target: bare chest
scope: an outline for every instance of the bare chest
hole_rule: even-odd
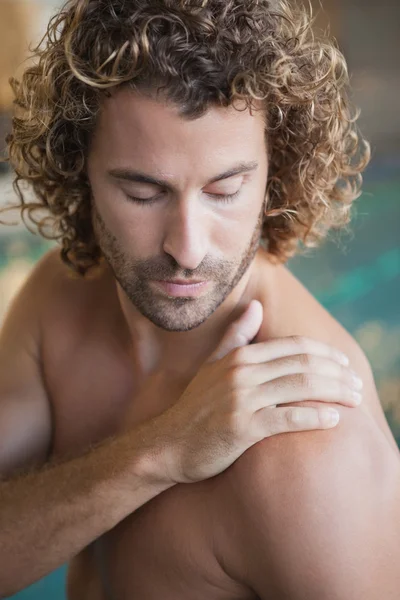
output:
[[[145,598],[149,600],[205,600],[254,600],[255,596],[240,584],[231,579],[223,569],[218,551],[219,525],[214,505],[215,482],[209,481],[196,484],[177,486],[160,495],[136,511],[97,542],[98,567],[102,577],[103,588],[106,592],[105,600],[119,600],[135,598]]]
[[[131,598],[193,600],[208,598],[212,600],[253,598],[241,585],[231,580],[221,566],[215,549],[218,544],[218,509],[221,499],[221,488],[217,477],[197,484],[175,486],[147,503],[86,549],[70,563],[68,592],[70,600],[81,597],[85,600],[121,600]],[[53,455],[60,458],[77,456],[109,436],[115,435],[162,412],[179,398],[187,384],[156,374],[138,387],[132,380],[126,358],[111,340],[97,338],[91,342],[87,340],[66,351],[53,346],[44,359],[47,383],[52,400],[55,429]]]

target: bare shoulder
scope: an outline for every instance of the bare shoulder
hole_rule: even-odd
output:
[[[40,291],[42,306],[46,311],[56,306],[68,304],[71,306],[83,307],[86,302],[90,301],[104,284],[104,277],[99,269],[94,275],[84,277],[77,274],[62,261],[59,248],[54,248],[43,255],[34,268],[31,277],[33,286]]]
[[[331,430],[289,433],[267,438],[244,453],[225,474],[223,508],[219,517],[224,524],[220,554],[225,556],[225,568],[233,579],[243,581],[261,597],[315,599],[324,597],[324,590],[329,589],[335,598],[396,598],[400,581],[398,571],[399,545],[400,460],[391,450],[367,414],[342,407],[340,425]],[[368,573],[374,573],[373,589],[363,587],[370,584]]]
[[[320,303],[292,273],[284,266],[278,266],[272,273],[273,281],[272,290],[268,290],[268,286],[260,293],[266,315],[256,341],[263,341],[274,337],[297,336],[304,336],[316,339],[337,347],[348,355],[356,363],[368,368],[368,362],[363,352],[357,342],[350,334]]]
[[[286,267],[280,266],[273,273],[272,293],[266,285],[264,294],[261,290],[260,299],[264,306],[265,318],[255,341],[262,342],[275,337],[298,336],[312,338],[330,345],[340,350],[348,356],[351,368],[358,373],[364,383],[363,394],[363,403],[358,411],[368,413],[373,419],[375,423],[382,431],[393,450],[397,449],[396,444],[384,413],[377,391],[371,365],[363,350],[354,338],[318,301],[305,287]]]
[[[233,579],[244,581],[261,597],[313,599],[323,597],[326,589],[332,589],[332,597],[349,597],[349,586],[355,584],[356,597],[372,598],[363,587],[366,573],[373,570],[381,573],[375,583],[376,589],[387,590],[387,597],[394,598],[395,582],[400,583],[394,558],[400,556],[399,529],[393,525],[399,522],[400,482],[400,456],[380,406],[369,363],[358,344],[289,272],[281,270],[275,282],[276,293],[265,305],[265,320],[255,342],[262,342],[275,337],[306,336],[331,344],[346,353],[364,380],[364,406],[355,409],[331,403],[340,412],[340,424],[333,429],[285,433],[267,438],[251,447],[221,476],[220,495],[220,518],[223,523],[220,554],[225,556],[225,568]],[[305,401],[292,406],[321,406],[317,402]]]
[[[30,298],[37,298],[32,307],[40,321],[40,327],[45,345],[53,344],[55,339],[64,339],[65,344],[75,336],[85,335],[93,322],[100,323],[104,320],[105,313],[110,321],[117,308],[115,286],[106,269],[97,269],[84,277],[76,273],[62,261],[58,246],[44,254],[32,270],[27,282]]]
[[[2,326],[2,337],[6,346],[10,344],[12,340],[24,340],[23,345],[35,359],[39,360],[40,349],[45,321],[50,306],[54,306],[54,291],[57,287],[57,281],[63,280],[62,267],[56,251],[52,250],[44,255],[32,268],[18,291],[12,299],[7,309],[6,317]]]

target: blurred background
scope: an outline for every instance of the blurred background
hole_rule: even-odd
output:
[[[394,435],[400,446],[400,197],[400,70],[398,63],[400,52],[400,3],[396,0],[316,0],[312,2],[318,12],[317,26],[324,29],[328,25],[347,59],[351,78],[354,102],[363,110],[359,122],[361,130],[372,146],[372,162],[365,173],[364,194],[355,204],[351,232],[337,236],[318,250],[292,260],[288,266],[323,304],[356,338],[371,362],[381,400]],[[4,138],[10,127],[12,96],[8,80],[11,75],[18,76],[27,64],[28,46],[39,40],[50,17],[61,3],[54,0],[0,0],[0,154],[4,151]],[[20,223],[13,227],[0,225],[0,327],[8,305],[35,262],[52,244],[28,232]],[[13,597],[19,600],[63,600],[66,566]],[[0,164],[0,204],[10,203],[14,199],[11,183],[13,174]]]

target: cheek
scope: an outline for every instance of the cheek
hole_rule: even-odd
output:
[[[125,208],[120,210],[115,216],[116,224],[121,242],[126,248],[130,248],[132,252],[138,252],[143,256],[152,255],[157,252],[160,245],[162,234],[162,225],[160,217],[156,211],[150,209],[142,208],[137,209],[127,204]]]
[[[159,218],[156,211],[138,207],[138,208],[126,201],[121,191],[114,188],[105,186],[92,186],[93,193],[97,207],[110,232],[116,237],[122,247],[127,251],[135,252],[137,250],[146,255],[146,248],[148,248],[148,254],[154,253],[154,247],[160,234],[159,229]]]
[[[261,209],[260,203],[250,205],[240,206],[227,210],[225,215],[220,215],[214,222],[211,230],[210,241],[211,246],[217,249],[224,256],[233,258],[241,256],[243,252],[248,246],[257,225]]]

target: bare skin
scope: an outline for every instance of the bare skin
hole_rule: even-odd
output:
[[[353,453],[361,458],[360,446],[368,446],[375,461],[372,478],[365,491],[366,503],[382,486],[390,497],[388,480],[398,480],[399,453],[383,413],[366,360],[356,343],[283,266],[273,266],[257,241],[268,169],[262,118],[245,112],[212,109],[199,120],[184,122],[173,107],[122,91],[113,96],[104,106],[89,155],[88,172],[93,193],[93,218],[100,246],[107,261],[93,279],[71,278],[54,251],[42,261],[40,284],[31,300],[37,305],[38,334],[33,334],[33,347],[40,352],[40,364],[52,410],[53,436],[50,455],[54,459],[79,457],[90,445],[123,432],[173,407],[207,356],[211,353],[239,310],[255,298],[263,305],[263,321],[254,343],[301,334],[329,344],[349,355],[351,365],[364,381],[363,402],[357,409],[340,406],[341,423],[336,432],[301,432],[257,443],[221,475],[188,485],[177,484],[142,506],[85,549],[70,564],[68,587],[69,600],[100,600],[132,598],[177,600],[218,599],[286,598],[262,562],[258,572],[247,563],[265,555],[264,540],[247,536],[249,514],[265,533],[280,519],[296,513],[298,496],[307,496],[306,504],[315,501],[311,486],[302,486],[291,456],[294,443],[301,468],[317,459],[324,442],[335,460],[346,464]],[[193,302],[177,300],[155,292],[152,281],[177,277],[209,279],[209,290]],[[301,539],[294,526],[290,546],[275,544],[273,555],[281,566]],[[245,161],[249,169],[212,183],[214,177]],[[261,508],[264,481],[275,483],[267,489],[273,513],[264,513]],[[386,503],[385,527],[389,527],[395,517],[391,500]],[[137,172],[163,180],[162,184],[138,181]],[[128,196],[157,200],[147,206],[132,203]],[[346,457],[339,449],[354,438],[359,449],[350,448]],[[234,203],[222,204],[220,197],[240,191]],[[320,490],[331,496],[330,482],[321,478]],[[280,507],[285,487],[296,493]],[[321,528],[311,522],[305,531],[315,536]],[[276,478],[284,457],[287,477]],[[295,558],[285,566],[297,576]],[[374,539],[373,555],[380,555],[377,534]],[[326,466],[322,463],[316,471],[319,478]],[[251,473],[259,474],[261,479],[251,480]],[[319,597],[312,590],[307,600]],[[313,406],[321,403],[310,401],[301,404]],[[385,591],[383,578],[378,588]],[[40,464],[47,457],[36,457]]]
[[[129,428],[162,412],[177,399],[193,373],[178,379],[169,372],[158,371],[137,385],[133,378],[125,328],[110,272],[93,281],[72,280],[54,253],[46,259],[49,263],[48,276],[52,284],[52,303],[46,307],[46,322],[43,351],[46,379],[54,410],[55,430],[52,453],[53,458],[79,456],[89,445]],[[115,599],[137,596],[149,598],[237,598],[243,600],[257,597],[247,586],[240,583],[240,573],[235,573],[237,579],[222,568],[219,555],[215,555],[215,548],[222,545],[221,553],[227,557],[231,555],[230,544],[224,546],[226,535],[222,526],[233,504],[232,481],[243,458],[236,462],[237,467],[211,479],[188,485],[176,485],[142,507],[78,555],[70,564],[68,579],[68,597],[72,600],[107,599],[107,586]],[[285,267],[271,267],[264,252],[260,250],[254,262],[255,281],[263,284],[252,288],[252,295],[264,305],[264,322],[256,341],[291,335],[310,335],[334,345],[349,355],[353,368],[365,371],[361,352],[349,335],[332,319]],[[359,423],[366,416],[377,439],[383,439],[387,454],[399,453],[376,394],[366,393],[362,404],[356,411],[362,413]],[[273,455],[284,452],[285,436],[279,441],[272,441]],[[258,463],[259,452],[255,447],[246,451],[245,462],[251,465],[252,455]],[[85,405],[71,402],[71,398],[85,398]],[[303,299],[294,306],[289,299],[294,297]],[[340,408],[343,418],[352,409]],[[375,444],[374,439],[368,430],[369,443]],[[305,437],[311,433],[292,434]],[[232,569],[237,562],[232,556]],[[270,451],[265,443],[264,454]],[[292,509],[297,510],[294,497]]]

